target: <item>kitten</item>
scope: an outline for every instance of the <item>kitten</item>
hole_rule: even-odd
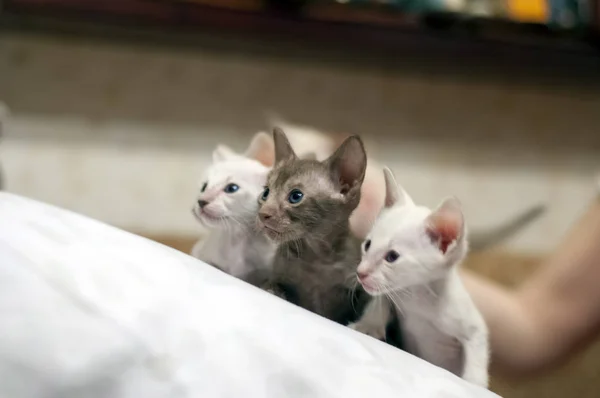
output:
[[[267,175],[272,164],[274,149],[273,140],[265,133],[256,133],[244,155],[238,154],[226,146],[220,144],[213,153],[213,162],[205,172],[201,182],[200,193],[192,211],[196,219],[205,227],[209,229],[209,235],[197,241],[190,254],[238,278],[258,286],[268,278],[276,245],[255,228],[255,220],[258,209],[256,198],[263,191]],[[304,158],[315,159],[315,153],[304,152]]]
[[[193,214],[200,223],[209,229],[209,235],[198,242],[192,250],[192,255],[232,275],[255,285],[260,285],[268,278],[275,249],[275,245],[255,228],[255,220],[258,209],[256,199],[262,191],[270,168],[265,165],[273,151],[272,140],[265,134],[258,133],[253,139],[245,154],[241,155],[222,145],[218,146],[213,153],[213,163],[205,172],[197,201],[193,209]]]
[[[267,178],[267,184],[259,199],[258,225],[270,239],[278,244],[273,263],[273,273],[270,280],[263,288],[293,303],[336,322],[346,324],[357,319],[368,299],[367,295],[360,289],[355,289],[354,271],[360,259],[360,243],[351,235],[348,219],[359,203],[361,186],[365,175],[366,155],[361,139],[356,136],[348,138],[328,159],[321,161],[298,158],[282,130],[275,128],[273,134],[275,149],[275,165]]]
[[[350,217],[350,227],[353,235],[362,240],[370,230],[378,214],[384,206],[385,192],[385,182],[381,165],[372,158],[368,158],[364,180],[361,189],[361,194],[359,204]],[[328,135],[312,127],[290,123],[269,111],[268,117],[270,127],[278,126],[283,129],[296,153],[301,157],[305,154],[311,152],[316,156],[316,160],[322,161],[329,157],[333,152],[348,136],[343,134]],[[472,230],[470,244],[471,251],[482,251],[496,245],[509,238],[542,215],[546,209],[544,205],[538,204],[527,209],[501,224]],[[274,153],[270,153],[272,157],[268,162],[271,166],[274,161]]]
[[[360,201],[357,207],[350,216],[350,227],[353,234],[361,240],[368,232],[379,210],[383,205],[383,192],[384,183],[379,165],[374,159],[368,158],[364,179],[361,189]],[[310,150],[314,151],[317,160],[323,161],[329,157],[339,145],[350,136],[341,134],[327,135],[312,127],[292,124],[287,122],[275,115],[271,115],[269,119],[272,127],[278,126],[284,130],[288,139],[298,155]]]
[[[475,384],[488,387],[488,334],[485,322],[458,276],[457,268],[467,253],[468,248],[466,227],[459,202],[454,198],[447,199],[435,210],[415,205],[406,192],[397,185],[390,170],[385,168],[386,194],[385,205],[363,245],[362,260],[357,269],[357,277],[366,292],[378,298],[370,303],[361,319],[350,327],[376,337],[383,336],[389,315],[388,306],[393,304],[399,315],[406,350],[434,364],[444,368]]]

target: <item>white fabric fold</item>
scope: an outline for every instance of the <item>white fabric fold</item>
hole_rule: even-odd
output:
[[[399,350],[310,313],[229,276],[183,253],[74,213],[7,193],[0,193],[0,396],[4,398],[141,398],[212,397],[277,398],[294,397],[326,398],[378,397],[447,398],[494,397],[491,392],[469,384],[447,372]]]

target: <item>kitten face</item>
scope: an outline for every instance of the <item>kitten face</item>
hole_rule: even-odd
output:
[[[463,218],[458,201],[453,198],[447,199],[434,211],[422,206],[415,205],[410,198],[401,188],[397,188],[390,171],[386,168],[386,208],[382,210],[372,229],[362,245],[363,257],[357,269],[358,279],[368,293],[373,295],[390,294],[394,291],[417,285],[422,285],[444,277],[449,271],[451,267],[463,258],[466,252],[466,244]]]
[[[256,199],[263,189],[269,168],[253,158],[237,154],[226,147],[219,146],[213,154],[213,163],[206,171],[200,182],[200,190],[193,211],[194,216],[206,227],[211,228],[242,225],[251,226],[256,216],[257,206]]]
[[[328,171],[323,165],[316,161],[306,160],[298,160],[293,164],[285,165],[272,171],[268,178],[265,190],[259,195],[258,203],[259,207],[259,222],[267,236],[276,241],[288,241],[301,238],[317,228],[327,214],[333,212],[344,204],[344,199],[328,176]]]
[[[276,128],[274,133],[275,153],[275,166],[268,176],[266,187],[258,199],[259,211],[258,224],[269,238],[278,242],[285,242],[300,239],[310,234],[314,239],[319,239],[348,221],[348,217],[358,204],[360,197],[360,190],[366,166],[366,155],[360,139],[352,137],[342,144],[332,156],[323,162],[307,159],[298,159],[284,133]]]
[[[374,295],[381,294],[394,290],[426,283],[444,274],[443,255],[430,239],[425,229],[425,220],[430,213],[429,209],[420,207],[411,209],[405,208],[388,209],[382,212],[362,245],[363,257],[358,269],[359,280],[368,293]]]

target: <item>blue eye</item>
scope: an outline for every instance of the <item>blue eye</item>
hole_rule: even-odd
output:
[[[270,191],[268,187],[265,187],[265,188],[261,196],[261,198],[264,202],[267,199]]]
[[[371,240],[369,239],[370,240],[366,240],[364,244],[364,250],[366,253],[369,249],[371,245]]]
[[[303,199],[304,195],[300,190],[296,189],[295,189],[291,191],[288,197],[288,199],[289,203],[293,204],[297,204],[298,203]]]
[[[202,185],[201,190],[201,192],[204,192],[206,190],[207,186],[207,182],[206,182]]]
[[[224,192],[229,193],[233,193],[239,190],[239,186],[236,184],[230,183],[232,184],[228,184],[224,189]]]
[[[392,250],[386,253],[385,260],[386,261],[389,263],[395,262],[400,256],[397,252]]]

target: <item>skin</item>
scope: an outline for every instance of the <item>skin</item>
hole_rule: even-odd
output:
[[[510,377],[524,377],[538,375],[559,366],[598,337],[600,330],[600,290],[597,285],[600,277],[600,201],[595,201],[540,270],[516,290],[509,290],[467,271],[463,271],[462,278],[489,326],[494,369]]]

